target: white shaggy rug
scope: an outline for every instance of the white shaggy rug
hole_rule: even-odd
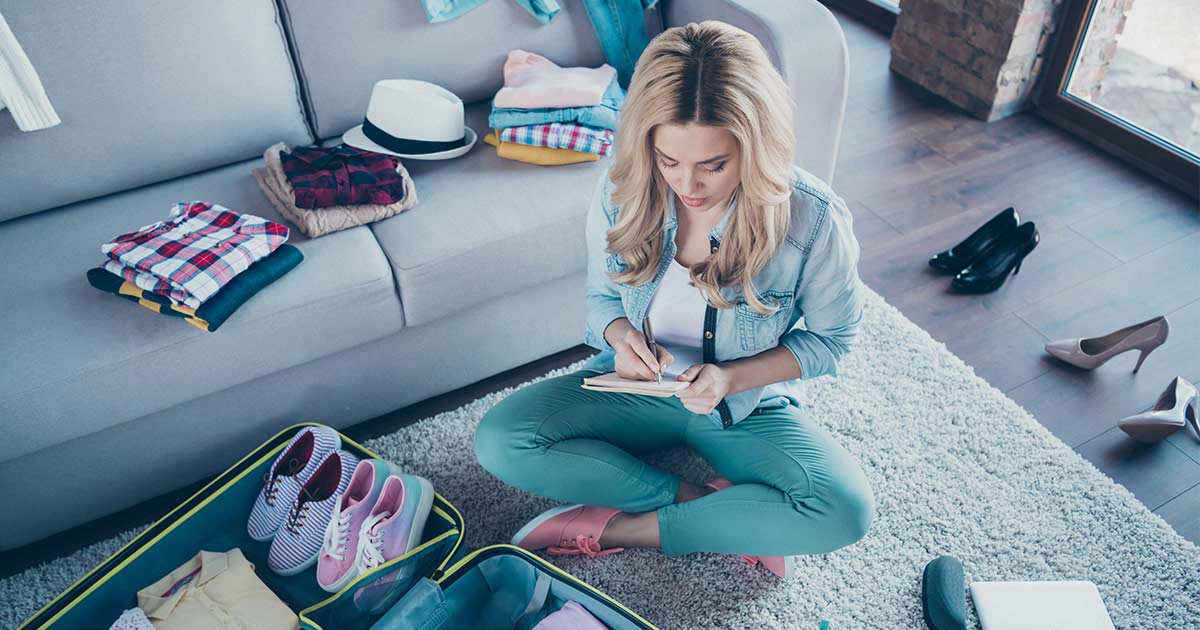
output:
[[[1096,583],[1117,628],[1187,628],[1200,621],[1200,550],[1035,421],[1025,410],[974,374],[973,370],[872,291],[868,291],[864,327],[855,349],[842,361],[839,377],[808,380],[806,405],[861,463],[872,483],[878,515],[865,539],[830,554],[800,558],[798,576],[782,582],[729,556],[699,554],[669,560],[656,551],[635,550],[598,559],[554,558],[555,562],[664,628],[815,628],[825,618],[836,628],[924,628],[919,597],[921,571],[928,560],[945,553],[962,561],[968,580],[1090,580]],[[546,500],[503,486],[474,463],[472,432],[483,413],[513,390],[504,390],[366,443],[367,447],[411,472],[425,476],[462,511],[467,523],[466,544],[473,548],[507,540],[524,521],[552,504]],[[128,539],[132,532],[0,581],[0,627],[13,627]],[[699,481],[707,477],[705,465],[683,448],[656,455],[650,461]],[[577,364],[546,375],[564,374],[581,366]]]

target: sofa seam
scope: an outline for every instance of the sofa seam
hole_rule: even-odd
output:
[[[401,291],[400,284],[400,280],[396,265],[373,228],[374,223],[369,223],[364,226],[370,234],[376,246],[382,254],[387,265],[388,274],[390,277],[394,295],[400,305],[402,317],[405,319],[404,325],[407,326],[407,316],[405,312],[404,301]]]
[[[497,243],[526,238],[529,231],[538,230],[567,223],[577,218],[572,217],[564,220],[548,223],[531,228],[527,231],[515,234],[499,240],[489,241],[453,254],[445,255],[429,261],[416,265],[408,267],[401,267],[398,265],[393,265],[393,269],[403,272],[411,271],[456,258],[464,254],[471,253],[490,245]],[[386,250],[380,242],[380,246],[384,251],[386,257]],[[389,263],[391,259],[389,256]]]
[[[290,15],[286,6],[286,0],[273,0],[276,9],[277,25],[280,30],[286,47],[289,64],[296,86],[296,96],[311,142],[319,142],[316,111],[311,102],[311,95],[296,41]]]
[[[515,234],[499,241],[492,241],[460,252],[454,255],[443,256],[431,261],[412,267],[400,267],[395,264],[372,229],[372,233],[389,263],[389,272],[393,275],[395,292],[405,317],[405,325],[407,326],[408,314],[404,307],[405,303],[401,289],[400,274],[427,267],[468,254],[478,251],[488,245],[517,239],[527,236],[528,232],[520,234]],[[572,272],[568,272],[528,286],[536,286],[570,276]],[[554,223],[550,223],[533,229],[540,229],[568,222],[567,220]],[[487,299],[473,302],[463,307],[467,308],[482,303]],[[493,297],[505,296],[504,292]],[[583,271],[587,271],[585,266]]]

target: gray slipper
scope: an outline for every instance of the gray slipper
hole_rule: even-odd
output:
[[[924,569],[922,587],[922,609],[926,624],[932,630],[966,630],[965,592],[965,585],[963,567],[957,559],[951,556],[941,556],[929,562]]]

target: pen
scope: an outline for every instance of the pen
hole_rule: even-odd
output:
[[[656,362],[658,361],[657,347],[653,337],[649,318],[647,314],[643,321],[643,331],[648,347]],[[661,384],[661,371],[655,371],[656,383]]]

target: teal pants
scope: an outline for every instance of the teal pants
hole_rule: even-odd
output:
[[[526,491],[560,501],[610,507],[633,513],[657,510],[663,552],[670,557],[699,551],[751,555],[792,555],[828,553],[864,537],[875,512],[873,494],[864,473],[852,456],[801,408],[790,406],[755,413],[725,430],[705,416],[689,412],[676,397],[663,398],[581,389],[582,377],[596,375],[595,371],[582,370],[521,388],[487,411],[475,435],[476,456],[483,467],[502,481]],[[698,499],[675,504],[680,478],[645,464],[637,455],[679,444],[686,444],[735,485]]]

